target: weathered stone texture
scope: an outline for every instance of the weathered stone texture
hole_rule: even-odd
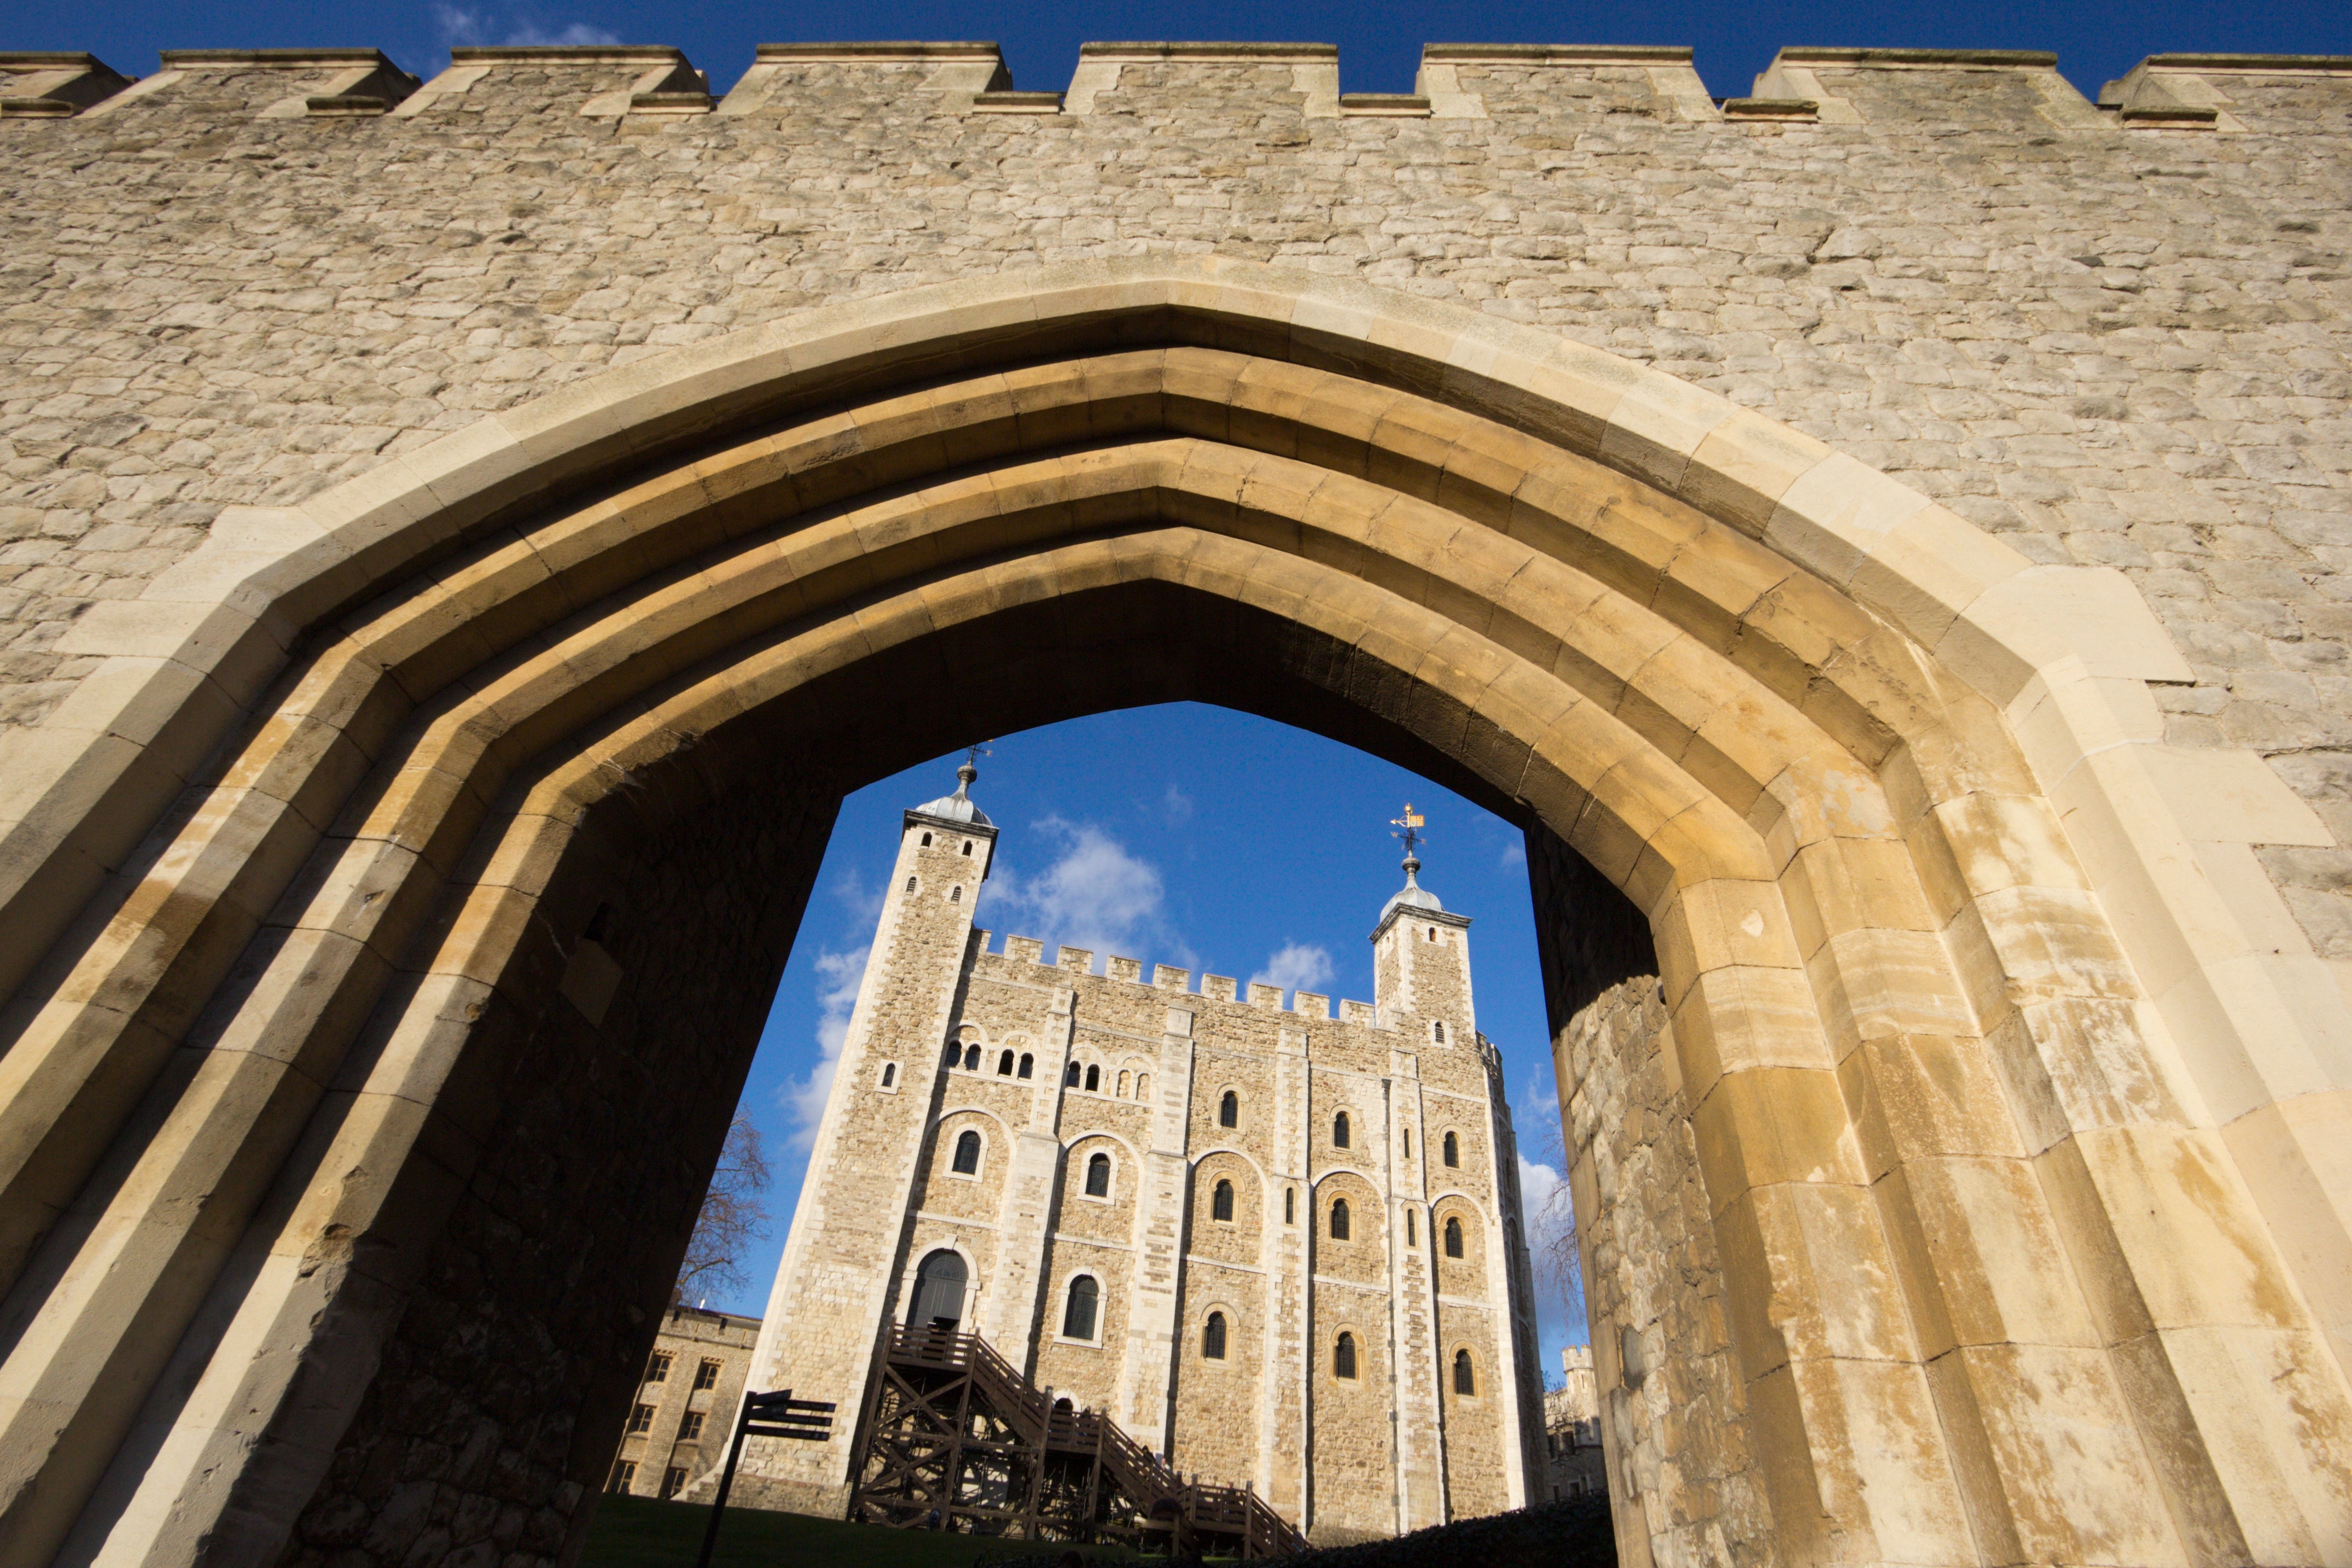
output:
[[[1126,66],[1083,115],[971,115],[918,64],[790,64],[703,118],[583,116],[590,97],[626,87],[641,65],[505,64],[404,114],[372,120],[254,119],[297,87],[285,70],[195,70],[94,117],[8,121],[0,165],[0,352],[13,392],[0,405],[1,717],[36,721],[88,666],[47,650],[89,601],[126,595],[195,545],[222,505],[289,501],[575,376],[827,299],[1072,257],[1208,250],[1363,277],[1545,326],[1719,391],[1898,476],[2039,559],[2117,565],[2141,584],[2198,670],[2197,683],[2164,691],[2172,739],[2256,747],[2352,842],[2352,372],[2345,339],[2349,78],[2273,74],[2221,77],[2242,133],[2122,130],[2038,69],[1815,68],[1853,122],[1775,126],[1694,121],[1644,66],[1459,65],[1486,119],[1312,118],[1291,61],[1176,59]],[[2352,958],[2344,852],[2298,849],[2264,856],[2322,955]]]
[[[1656,978],[1638,976],[1612,988],[1575,1016],[1558,1039],[1557,1060],[1579,1215],[1591,1216],[1579,1237],[1602,1419],[1612,1437],[1607,1476],[1622,1562],[1633,1565],[1773,1561],[1770,1511],[1748,1432],[1748,1391],[1729,1335],[1714,1225],[1675,1054],[1674,1036]]]

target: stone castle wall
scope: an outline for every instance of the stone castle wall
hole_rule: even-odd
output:
[[[631,97],[678,68],[670,51],[478,51],[383,116],[305,110],[359,67],[319,55],[194,55],[76,115],[0,118],[0,360],[12,390],[0,413],[0,720],[36,724],[92,664],[68,632],[91,603],[128,595],[197,545],[224,505],[288,503],[572,378],[823,301],[1066,258],[1215,251],[1458,300],[1652,363],[1820,437],[1925,491],[2036,559],[2116,566],[2138,583],[2197,671],[2195,682],[2158,689],[2167,740],[2252,747],[2352,842],[2346,310],[2352,74],[2338,61],[2184,58],[2141,72],[2146,97],[2208,108],[2204,120],[2087,102],[2040,57],[1903,51],[1790,51],[1763,88],[1809,94],[1816,119],[1759,119],[1716,107],[1680,52],[1451,47],[1428,52],[1420,107],[1342,102],[1331,53],[1306,47],[1093,49],[1060,103],[1003,100],[992,50],[772,50],[708,114],[672,90]],[[2332,844],[2274,842],[2256,852],[2323,957],[2352,959],[2352,860]]]
[[[793,1224],[757,1376],[856,1409],[866,1383],[837,1348],[872,1341],[878,1318],[844,1306],[878,1297],[888,1318],[911,1322],[923,1261],[951,1251],[967,1270],[959,1325],[982,1334],[1056,1398],[1110,1414],[1132,1437],[1189,1475],[1254,1488],[1319,1540],[1354,1540],[1524,1502],[1542,1427],[1508,1108],[1472,1008],[1465,919],[1402,910],[1376,935],[1377,1005],[1300,993],[1289,1008],[1280,988],[1155,967],[1063,946],[1049,963],[1041,943],[964,929],[995,833],[929,816],[912,811],[818,1140],[824,1174]],[[751,1485],[803,1506],[836,1506],[847,1454],[795,1452],[755,1458]],[[1072,1284],[1083,1276],[1098,1290],[1091,1333],[1068,1333]],[[883,1267],[873,1262],[903,1192],[901,1235]],[[1207,1354],[1210,1314],[1223,1317],[1224,1354]],[[899,1149],[918,1113],[928,1117],[910,1160]],[[853,1221],[836,1214],[835,1191],[856,1195]],[[1340,1336],[1352,1341],[1354,1369],[1339,1370]]]

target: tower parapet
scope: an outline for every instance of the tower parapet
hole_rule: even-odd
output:
[[[1038,1385],[1112,1417],[1129,1437],[1188,1473],[1255,1489],[1286,1517],[1325,1542],[1383,1535],[1526,1501],[1541,1427],[1514,1141],[1490,1048],[1475,1031],[1463,917],[1417,884],[1414,859],[1372,938],[1388,968],[1374,1005],[1284,989],[1180,970],[1110,955],[1008,935],[996,952],[968,915],[996,831],[970,797],[968,765],[954,793],[905,813],[901,846],[767,1320],[754,1381],[859,1408],[878,1324],[950,1322],[983,1335]],[[754,1459],[752,1487],[790,1506],[832,1508],[846,1498],[849,1451],[795,1452]]]

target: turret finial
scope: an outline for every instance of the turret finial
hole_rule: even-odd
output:
[[[1401,830],[1391,835],[1402,841],[1406,851],[1402,867],[1407,875],[1409,886],[1417,884],[1414,880],[1422,863],[1417,855],[1417,844],[1423,841],[1419,831],[1424,823],[1426,818],[1415,812],[1409,800],[1403,807],[1403,815],[1391,821],[1392,827]]]

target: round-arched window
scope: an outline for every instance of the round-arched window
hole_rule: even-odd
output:
[[[1445,1220],[1444,1231],[1444,1245],[1445,1256],[1459,1260],[1465,1256],[1463,1229],[1459,1218],[1450,1217]]]
[[[999,1076],[1012,1075],[1015,1057],[1013,1052],[1008,1049],[1001,1052],[997,1071]]]
[[[1213,1220],[1231,1222],[1234,1218],[1234,1195],[1233,1185],[1230,1180],[1219,1179],[1213,1188],[1212,1208]]]
[[[1334,1343],[1333,1360],[1333,1374],[1337,1377],[1353,1380],[1357,1375],[1357,1358],[1355,1339],[1351,1333],[1341,1332]]]
[[[1349,1239],[1350,1227],[1349,1205],[1343,1197],[1334,1200],[1330,1210],[1329,1231],[1331,1238],[1336,1240]]]
[[[1444,1040],[1444,1027],[1443,1021],[1433,1021],[1433,1040],[1434,1043],[1443,1044]]]
[[[967,1070],[978,1071],[981,1063],[981,1047],[976,1043],[968,1047],[965,1055],[964,1065]]]
[[[1238,1101],[1236,1093],[1227,1090],[1222,1096],[1219,1104],[1218,1123],[1221,1127],[1234,1128],[1238,1126]]]
[[[1474,1396],[1475,1393],[1475,1378],[1474,1363],[1470,1353],[1466,1348],[1457,1350],[1454,1362],[1454,1392],[1459,1396]]]
[[[1032,1079],[1034,1067],[1034,1054],[1024,1052],[1019,1057],[1017,1077],[1024,1080]]]
[[[1068,1286],[1062,1333],[1066,1338],[1090,1341],[1095,1338],[1099,1288],[1094,1277],[1081,1274],[1074,1278]]]
[[[1202,1336],[1202,1354],[1205,1359],[1223,1360],[1226,1358],[1226,1321],[1222,1312],[1212,1312],[1205,1321]]]
[[[1335,1147],[1347,1148],[1350,1146],[1350,1126],[1348,1113],[1340,1112],[1336,1115],[1333,1125],[1332,1142]]]
[[[1443,1164],[1448,1167],[1459,1167],[1459,1145],[1456,1134],[1449,1131],[1444,1135],[1443,1143]]]
[[[918,1269],[916,1292],[908,1322],[913,1327],[954,1326],[961,1320],[968,1275],[964,1260],[953,1250],[942,1249],[927,1256]]]
[[[1098,1092],[1100,1082],[1100,1068],[1095,1065],[1088,1065],[1086,1071],[1085,1088],[1089,1092]]]
[[[1076,1088],[1080,1086],[1082,1075],[1081,1064],[1074,1061],[1066,1066],[1065,1087]]]
[[[967,1129],[961,1133],[956,1141],[951,1168],[958,1174],[976,1174],[979,1168],[982,1152],[982,1136],[976,1130]]]
[[[1105,1197],[1109,1195],[1111,1176],[1111,1160],[1108,1155],[1099,1152],[1091,1155],[1087,1163],[1085,1182],[1085,1193],[1089,1197]]]

